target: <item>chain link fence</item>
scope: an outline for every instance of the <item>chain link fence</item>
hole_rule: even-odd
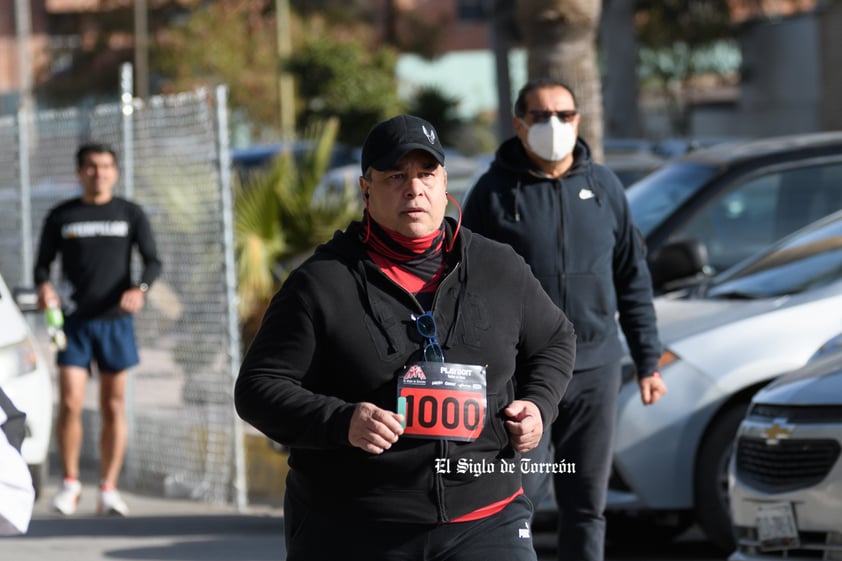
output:
[[[233,381],[240,359],[233,249],[231,184],[227,134],[226,89],[157,97],[144,102],[124,94],[124,102],[58,111],[39,111],[0,119],[0,139],[8,149],[0,153],[0,270],[9,285],[31,285],[33,263],[44,216],[57,202],[82,193],[75,175],[75,151],[80,143],[87,140],[105,141],[117,149],[121,176],[114,193],[132,199],[144,208],[150,220],[164,267],[135,322],[142,363],[130,374],[127,396],[129,442],[121,485],[132,490],[217,502],[235,502],[245,507],[242,427],[233,410]],[[86,413],[82,458],[98,458],[99,417],[95,401]],[[43,322],[35,319],[36,334],[47,348]],[[141,268],[139,256],[134,256],[134,272],[138,276]]]

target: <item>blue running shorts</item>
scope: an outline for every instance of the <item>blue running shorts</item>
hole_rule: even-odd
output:
[[[114,319],[85,319],[67,318],[64,327],[67,338],[67,348],[57,353],[57,365],[62,366],[76,366],[90,370],[92,361],[96,361],[99,373],[117,373],[138,364],[139,360],[133,324],[133,318],[130,314]]]

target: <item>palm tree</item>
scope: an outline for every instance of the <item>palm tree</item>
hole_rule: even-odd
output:
[[[247,184],[239,187],[235,203],[235,245],[237,256],[240,319],[243,325],[243,345],[248,346],[269,300],[292,269],[310,256],[317,245],[328,240],[336,230],[344,227],[352,219],[362,217],[358,191],[347,183],[340,192],[315,193],[329,165],[332,148],[338,132],[338,119],[333,118],[309,128],[303,136],[304,142],[312,142],[313,148],[297,161],[290,150],[278,155],[268,171],[252,177]]]
[[[596,39],[600,20],[601,0],[516,0],[516,19],[528,58],[528,74],[529,78],[546,77],[558,79],[570,85],[575,93],[582,116],[580,135],[588,141],[598,162],[602,160],[603,118],[601,83],[597,61]]]

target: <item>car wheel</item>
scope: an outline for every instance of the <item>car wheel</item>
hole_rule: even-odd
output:
[[[749,403],[738,403],[725,410],[717,417],[709,428],[698,450],[694,482],[696,520],[710,541],[727,553],[734,550],[735,544],[730,518],[728,487],[728,465],[733,448],[735,436],[740,423],[745,415]]]
[[[48,463],[46,460],[40,464],[29,464],[29,469],[35,494],[35,501],[41,496],[43,488],[48,478]]]

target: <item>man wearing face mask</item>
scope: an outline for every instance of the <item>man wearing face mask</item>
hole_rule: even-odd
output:
[[[607,168],[594,162],[588,145],[578,135],[579,116],[573,91],[561,82],[547,78],[530,81],[520,91],[514,107],[516,136],[502,142],[488,171],[482,175],[468,195],[463,210],[463,224],[476,233],[510,244],[528,263],[550,297],[571,318],[577,332],[577,354],[573,377],[559,406],[559,416],[536,449],[528,454],[534,464],[575,464],[575,473],[559,473],[552,476],[559,516],[558,553],[561,560],[601,561],[604,557],[605,518],[604,512],[611,457],[617,395],[621,386],[622,330],[635,364],[642,403],[654,404],[667,390],[657,370],[661,350],[652,300],[651,281],[645,258],[645,243],[633,222],[620,180]],[[550,473],[535,473],[524,476],[523,489],[536,506],[545,498],[549,490]]]

